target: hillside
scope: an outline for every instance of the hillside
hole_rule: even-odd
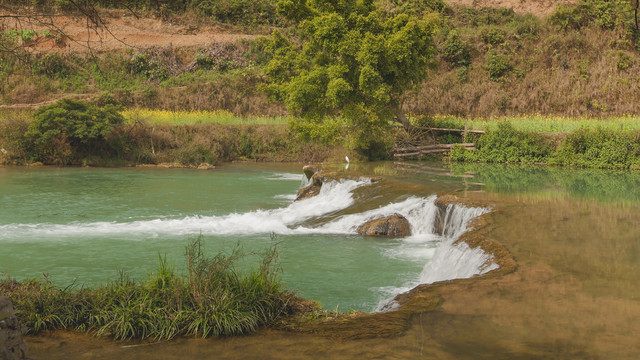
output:
[[[449,0],[450,7],[437,2],[407,2],[400,5],[380,0],[381,7],[393,12],[425,13],[437,8],[443,21],[435,38],[438,46],[437,67],[421,88],[409,95],[405,102],[405,110],[415,116],[435,114],[480,117],[532,114],[582,116],[617,116],[640,112],[640,59],[637,48],[638,30],[631,29],[629,16],[609,3],[590,0],[578,6],[564,6],[554,13],[553,9],[565,1]],[[258,38],[274,29],[273,20],[241,21],[217,21],[190,13],[166,17],[156,12],[103,9],[99,11],[107,28],[87,30],[82,18],[63,11],[50,19],[65,37],[45,32],[42,21],[32,22],[3,17],[2,27],[28,29],[37,35],[27,40],[17,38],[31,53],[27,58],[7,54],[0,76],[0,106],[7,108],[33,108],[67,96],[118,103],[125,106],[178,110],[226,110],[242,116],[249,115],[281,116],[286,113],[281,105],[269,102],[259,88],[264,81],[261,68],[269,59]]]

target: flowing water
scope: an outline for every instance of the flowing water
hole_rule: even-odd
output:
[[[44,273],[58,285],[91,286],[115,279],[120,268],[136,277],[142,277],[154,270],[159,256],[167,256],[181,271],[185,244],[197,236],[203,236],[207,250],[228,252],[238,247],[247,252],[259,252],[274,245],[278,248],[286,286],[301,296],[316,299],[327,309],[370,311],[376,310],[395,295],[421,283],[470,276],[493,268],[484,266],[489,257],[480,252],[450,245],[466,229],[466,223],[486,209],[457,207],[447,213],[447,235],[434,233],[433,225],[436,217],[435,195],[421,196],[381,193],[379,186],[368,179],[359,177],[326,183],[317,197],[294,202],[296,190],[304,183],[299,167],[240,165],[229,165],[214,171],[173,170],[46,168],[0,168],[0,240],[3,250],[0,254],[0,270],[19,279],[37,277]],[[414,236],[402,239],[365,238],[356,234],[357,227],[367,221],[396,213],[406,216],[411,224]],[[452,266],[443,264],[457,258]]]
[[[32,357],[46,359],[345,359],[640,359],[640,173],[529,166],[455,165],[404,162],[379,164],[364,168],[352,163],[350,171],[382,176],[386,180],[373,185],[357,180],[334,185],[334,191],[343,190],[339,203],[332,201],[326,210],[316,204],[303,211],[290,200],[300,182],[298,167],[270,166],[231,166],[209,172],[63,169],[0,169],[1,225],[15,237],[1,239],[0,265],[27,278],[46,270],[63,282],[101,272],[100,276],[80,280],[99,282],[111,276],[117,267],[126,268],[142,276],[154,265],[154,255],[163,251],[178,259],[187,237],[203,232],[212,251],[216,242],[225,241],[232,247],[239,239],[261,248],[271,244],[270,232],[276,232],[287,285],[323,301],[328,308],[345,304],[347,300],[331,301],[339,297],[338,290],[349,294],[362,293],[350,306],[374,309],[380,300],[415,284],[468,275],[491,268],[487,255],[451,242],[468,218],[487,211],[484,235],[504,245],[517,261],[517,269],[510,273],[439,283],[425,289],[416,300],[435,298],[441,300],[435,311],[417,310],[402,323],[402,331],[391,337],[370,335],[388,328],[404,309],[364,316],[351,322],[369,334],[366,338],[336,338],[264,329],[254,336],[219,339],[179,339],[160,343],[128,344],[65,333],[28,338]],[[418,235],[405,239],[371,239],[353,235],[352,225],[375,213],[399,211],[422,220],[411,222]],[[448,235],[433,234],[431,224],[433,196],[444,191],[483,206],[448,209]],[[235,216],[266,220],[277,218],[263,234],[247,223],[253,234],[214,235],[218,224],[229,223]],[[98,261],[101,257],[112,259],[105,265]],[[214,207],[214,191],[221,197]],[[142,208],[149,218],[139,218]],[[82,173],[90,177],[79,183]],[[311,289],[325,282],[324,289]],[[66,183],[66,193],[57,192]],[[248,184],[239,194],[234,190]],[[93,245],[106,243],[93,251]],[[225,188],[223,178],[230,178]]]

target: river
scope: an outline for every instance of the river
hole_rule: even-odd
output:
[[[211,222],[229,220],[231,214],[255,216],[266,212],[281,220],[292,207],[291,196],[300,185],[299,165],[230,165],[211,171],[116,169],[0,169],[2,243],[10,251],[0,254],[0,264],[15,276],[29,277],[47,271],[55,281],[101,282],[120,267],[140,276],[151,270],[159,252],[178,260],[186,238],[202,233],[211,247],[224,237],[230,247],[239,242],[252,249],[278,242],[286,285],[306,296],[318,299],[328,308],[372,310],[395,293],[424,280],[425,272],[432,271],[448,240],[425,231],[409,239],[370,239],[354,235],[350,226],[339,221],[392,205],[393,210],[428,208],[434,194],[450,193],[487,211],[485,236],[501,243],[518,263],[515,272],[443,283],[425,289],[416,298],[439,298],[436,309],[415,311],[406,320],[400,331],[389,337],[385,331],[395,312],[376,314],[354,322],[367,336],[342,336],[320,331],[318,335],[263,330],[254,336],[226,339],[181,339],[155,344],[125,344],[66,333],[28,338],[34,357],[47,358],[167,358],[265,359],[332,358],[524,359],[551,358],[597,359],[601,358],[634,359],[640,357],[640,288],[640,214],[638,210],[640,175],[635,173],[537,167],[473,165],[447,167],[440,164],[407,162],[354,166],[348,171],[382,176],[385,180],[377,185],[343,183],[353,203],[345,205],[332,200],[316,217],[284,221],[285,227],[251,234],[217,233]],[[234,174],[225,186],[219,179],[237,171],[249,185],[240,198],[233,192],[243,184]],[[216,192],[234,209],[212,205]],[[81,187],[75,180],[85,175],[92,179]],[[152,219],[142,219],[136,209],[142,209]],[[486,258],[469,268],[480,269]],[[32,177],[45,177],[46,186]],[[91,250],[97,243],[104,244],[100,250]],[[162,185],[159,177],[173,179]],[[69,189],[58,193],[62,183]],[[23,203],[31,210],[18,210]],[[32,199],[28,192],[41,194]],[[63,212],[56,209],[72,204]],[[318,282],[327,284],[314,290]]]

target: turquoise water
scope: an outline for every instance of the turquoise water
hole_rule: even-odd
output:
[[[342,212],[357,212],[351,205],[343,206],[338,196],[324,204],[292,209],[292,199],[302,180],[300,165],[229,165],[210,171],[174,169],[6,168],[0,168],[0,271],[19,279],[38,277],[45,273],[57,285],[91,286],[115,279],[121,269],[136,277],[143,277],[155,269],[159,255],[166,255],[178,269],[182,269],[185,244],[202,234],[207,252],[229,251],[239,246],[246,252],[259,252],[277,244],[284,284],[302,296],[318,300],[327,309],[371,311],[380,300],[389,297],[388,289],[414,281],[424,266],[436,245],[428,241],[416,244],[398,239],[365,238],[342,230],[317,231],[305,221],[323,222],[322,218],[334,218]],[[250,258],[246,262],[258,261]]]

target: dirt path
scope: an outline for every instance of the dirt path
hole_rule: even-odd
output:
[[[35,52],[71,52],[104,51],[127,48],[175,47],[207,46],[213,43],[227,43],[234,42],[240,39],[250,39],[258,37],[257,35],[236,32],[218,27],[175,24],[155,18],[143,17],[138,18],[128,11],[108,11],[100,14],[107,27],[98,30],[87,29],[86,19],[60,15],[32,20],[4,18],[0,22],[0,26],[10,29],[30,29],[38,31],[47,30],[54,34],[58,31],[65,34],[67,38],[62,41],[56,41],[55,35],[49,38],[42,38],[29,44],[30,49]]]

